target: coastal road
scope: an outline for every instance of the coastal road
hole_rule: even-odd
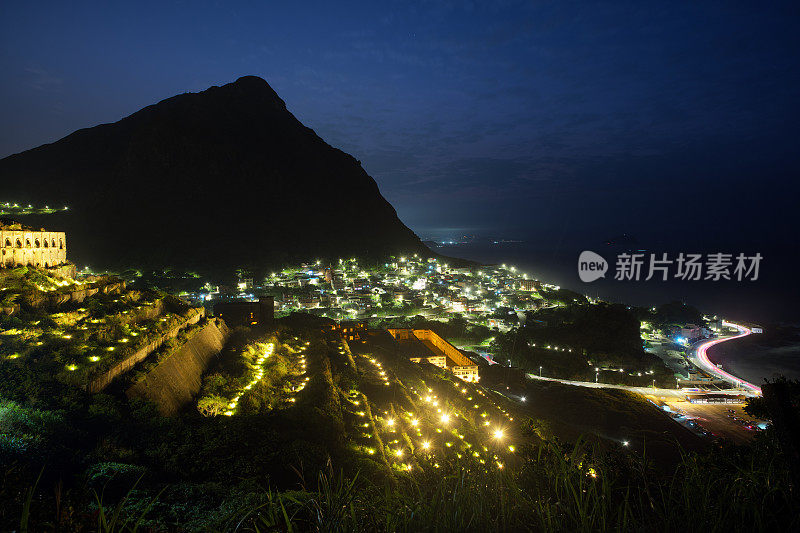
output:
[[[743,388],[751,394],[761,395],[761,388],[740,378],[734,376],[718,367],[710,361],[707,354],[707,350],[711,347],[715,345],[744,337],[752,333],[750,329],[740,325],[728,322],[723,322],[723,325],[733,327],[739,330],[737,334],[732,336],[710,340],[701,343],[694,348],[694,355],[691,359],[692,363],[699,367],[704,371],[717,377],[737,387]]]

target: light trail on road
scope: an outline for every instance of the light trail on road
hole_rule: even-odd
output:
[[[699,345],[696,350],[698,360],[702,368],[708,372],[734,384],[749,390],[757,395],[761,395],[761,388],[740,378],[736,377],[713,364],[708,358],[707,351],[710,347],[720,343],[744,337],[752,333],[750,329],[743,326],[725,321],[723,325],[736,328],[739,332],[738,334],[730,337],[720,338],[705,342]]]

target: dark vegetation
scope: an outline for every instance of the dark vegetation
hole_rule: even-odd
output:
[[[655,311],[647,317],[657,326],[664,328],[673,325],[683,325],[694,324],[700,326],[707,324],[698,308],[676,301],[658,306]]]
[[[576,304],[581,305],[589,303],[586,296],[568,289],[561,288],[557,289],[550,289],[543,287],[539,292],[542,297],[548,301],[562,305],[571,305]]]
[[[495,337],[492,348],[504,360],[510,360],[513,365],[529,372],[539,373],[539,366],[546,375],[569,379],[594,381],[596,369],[613,369],[615,372],[604,372],[604,381],[622,384],[649,385],[656,378],[656,383],[674,387],[674,377],[657,357],[644,351],[640,333],[640,322],[636,310],[620,304],[591,304],[574,302],[568,305],[543,309],[527,314],[525,324],[521,327]],[[617,372],[621,367],[624,372]]]
[[[429,329],[435,332],[443,338],[456,345],[467,344],[477,344],[485,340],[496,332],[485,326],[469,322],[457,314],[445,320],[430,320],[421,315],[406,317],[399,317],[383,319],[370,319],[370,326],[381,329],[386,328],[402,328]]]

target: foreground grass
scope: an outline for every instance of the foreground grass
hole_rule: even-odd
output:
[[[590,445],[581,442],[567,447],[549,443],[528,447],[522,454],[522,464],[515,470],[468,469],[453,463],[424,463],[412,474],[399,476],[393,483],[375,483],[358,475],[349,477],[329,466],[312,480],[300,479],[299,490],[277,492],[266,489],[224,502],[218,510],[184,523],[164,522],[167,502],[155,502],[164,490],[131,490],[116,502],[103,504],[103,495],[94,493],[93,511],[85,515],[81,529],[103,531],[342,531],[670,531],[685,530],[710,532],[752,530],[794,531],[800,528],[797,498],[793,493],[783,460],[766,441],[750,448],[722,448],[707,456],[685,455],[673,475],[659,474],[646,460],[625,452],[598,454]],[[23,531],[32,523],[44,524],[31,515],[30,499],[35,491],[31,489],[19,523]]]
[[[568,449],[550,443],[529,450],[522,470],[475,471],[448,466],[403,479],[395,488],[380,488],[358,478],[349,480],[332,472],[320,473],[315,486],[296,493],[272,494],[263,505],[243,510],[220,529],[247,531],[673,531],[683,530],[712,532],[751,530],[796,531],[800,525],[800,514],[780,458],[769,458],[769,450],[729,448],[706,458],[687,454],[672,477],[659,476],[644,461],[632,456],[594,456],[593,450],[580,442]]]

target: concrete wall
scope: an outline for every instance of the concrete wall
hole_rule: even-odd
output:
[[[479,373],[478,366],[472,361],[461,353],[458,349],[431,330],[423,329],[389,329],[388,331],[396,340],[400,341],[409,339],[413,336],[420,341],[429,343],[441,352],[454,364],[446,367],[462,380],[469,381],[479,381]],[[432,357],[425,357],[431,362],[438,365],[436,361],[431,361]],[[431,351],[430,345],[427,350]],[[412,361],[418,358],[411,358]]]
[[[17,230],[10,230],[2,229],[0,233],[0,266],[9,267],[24,265],[47,267],[52,267],[66,263],[66,238],[64,232],[35,231],[25,229]]]
[[[462,354],[458,349],[431,330],[423,329],[425,330],[417,329],[413,330],[413,332],[416,337],[421,340],[427,340],[444,353],[458,366],[471,366],[475,364],[472,361]]]
[[[425,329],[389,329],[388,331],[399,341],[409,339],[412,335],[421,341],[428,341],[432,344],[459,366],[472,366],[476,364],[461,353],[458,349],[431,330]]]
[[[225,322],[220,319],[210,319],[204,326],[193,333],[182,346],[171,353],[140,381],[129,388],[126,393],[129,398],[142,398],[156,402],[161,413],[168,416],[175,414],[192,401],[200,389],[202,376],[212,360],[222,349],[228,337],[229,332]]]

